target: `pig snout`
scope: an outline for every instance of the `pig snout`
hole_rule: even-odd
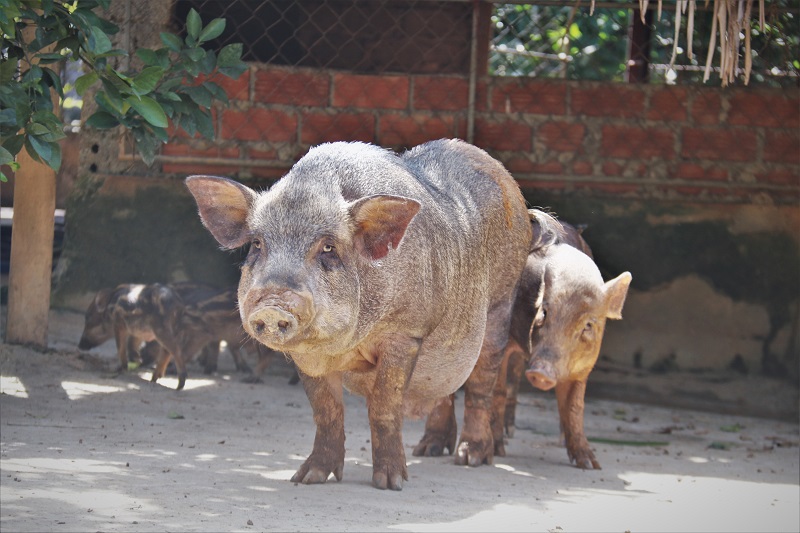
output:
[[[282,346],[294,340],[310,321],[312,317],[310,297],[291,291],[286,291],[277,296],[270,296],[263,298],[255,305],[251,309],[246,319],[251,335],[266,345]]]
[[[549,361],[543,360],[536,360],[531,363],[530,367],[526,370],[525,375],[532,386],[544,391],[552,389],[557,383],[555,367]]]

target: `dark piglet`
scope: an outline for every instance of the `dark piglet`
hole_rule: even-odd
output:
[[[584,398],[587,380],[598,358],[607,319],[622,319],[621,313],[632,277],[628,271],[605,283],[592,257],[591,249],[575,227],[563,222],[553,231],[552,219],[532,211],[533,247],[522,275],[511,325],[511,339],[506,349],[504,364],[496,390],[493,428],[496,441],[501,449],[495,451],[502,456],[503,428],[509,436],[513,435],[517,393],[523,374],[533,386],[542,390],[555,389],[562,434],[570,460],[583,469],[601,469],[583,432]],[[502,379],[507,376],[508,388],[503,387]]]
[[[246,332],[265,345],[289,355],[297,366],[313,410],[317,431],[311,454],[291,479],[298,483],[324,483],[332,472],[338,481],[342,476],[345,452],[343,386],[366,397],[372,438],[373,486],[398,490],[408,478],[402,438],[403,413],[420,415],[466,382],[466,405],[459,457],[463,464],[479,464],[491,457],[494,448],[490,423],[492,387],[502,359],[516,287],[528,252],[531,228],[520,189],[501,164],[476,147],[453,139],[423,144],[399,156],[387,150],[361,143],[329,143],[314,148],[268,191],[260,193],[231,180],[205,176],[188,177],[186,183],[197,201],[202,222],[225,249],[249,245],[239,284],[240,313]]]
[[[169,284],[179,295],[184,303],[184,312],[180,320],[181,340],[185,345],[184,352],[194,357],[201,351],[199,359],[207,375],[217,371],[220,348],[220,341],[224,341],[234,360],[237,371],[247,373],[252,372],[242,353],[243,349],[247,350],[247,344],[250,344],[249,351],[256,352],[255,346],[243,329],[238,310],[236,287],[221,289],[197,282],[178,282]]]
[[[85,313],[85,326],[78,347],[85,350],[95,347],[112,338],[116,341],[119,362],[118,370],[127,371],[131,350],[137,350],[142,343],[157,343],[159,348],[156,365],[151,381],[155,382],[163,376],[170,359],[174,357],[178,373],[178,391],[184,387],[187,374],[185,358],[180,337],[180,322],[184,309],[184,304],[176,292],[167,285],[155,283],[156,284],[122,284],[114,288],[103,289],[98,292]]]

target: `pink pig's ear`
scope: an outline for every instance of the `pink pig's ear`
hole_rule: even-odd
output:
[[[607,308],[607,317],[611,319],[622,319],[622,310],[627,294],[629,286],[632,280],[632,275],[628,272],[624,272],[617,277],[605,283],[605,288]]]
[[[398,247],[410,222],[420,209],[420,205],[417,201],[404,197],[385,195],[377,195],[359,199],[350,206],[350,213],[356,225],[355,242],[357,249],[370,260],[377,260],[386,256],[390,249]]]
[[[248,235],[246,223],[248,214],[258,194],[251,189],[237,182],[226,178],[207,176],[190,176],[184,181],[197,202],[201,220],[203,224],[211,233],[223,248],[234,249],[244,245],[248,239]]]

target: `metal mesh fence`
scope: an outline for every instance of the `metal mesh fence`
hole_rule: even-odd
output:
[[[188,138],[178,130],[159,156],[165,173],[183,174],[196,171],[198,164],[214,165],[213,172],[234,176],[276,178],[313,145],[331,141],[363,141],[401,150],[432,139],[456,136],[483,147],[499,158],[518,177],[562,183],[622,183],[660,195],[664,183],[710,197],[729,194],[723,184],[738,182],[744,189],[781,191],[796,188],[798,133],[790,126],[797,121],[796,94],[787,90],[762,93],[722,91],[718,72],[703,82],[712,17],[698,1],[690,58],[684,19],[675,50],[675,9],[649,10],[643,18],[637,1],[596,1],[592,13],[589,1],[490,2],[465,0],[173,0],[172,29],[180,33],[190,9],[196,9],[204,22],[219,17],[227,19],[226,30],[210,47],[242,42],[250,68],[238,81],[222,80],[231,104],[214,108],[215,139]],[[765,29],[753,31],[751,87],[792,89],[798,85],[800,66],[799,0],[775,0],[765,14]],[[549,83],[554,80],[580,80],[581,84]]]
[[[465,73],[469,70],[472,40],[477,38],[478,73],[499,76],[528,76],[582,80],[631,81],[631,68],[644,68],[646,73],[635,74],[633,82],[646,80],[657,83],[701,83],[708,50],[713,14],[705,2],[698,2],[691,48],[686,40],[687,15],[683,13],[676,59],[671,62],[675,37],[675,17],[674,2],[666,2],[662,13],[651,7],[642,23],[638,1],[596,1],[592,12],[589,1],[542,1],[531,3],[482,3],[480,10],[469,0],[236,0],[176,0],[173,25],[180,30],[190,8],[196,8],[204,18],[222,17],[228,20],[228,29],[215,45],[242,42],[245,46],[244,59],[268,64],[327,68],[374,73]],[[797,85],[800,71],[800,3],[796,0],[776,0],[765,7],[765,28],[758,28],[752,36],[754,78],[749,83],[776,86]],[[488,40],[479,39],[485,29],[491,33]]]

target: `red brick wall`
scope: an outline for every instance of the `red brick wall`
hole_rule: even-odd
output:
[[[548,81],[526,78],[481,78],[476,91],[473,141],[504,162],[524,188],[543,188],[603,195],[729,202],[795,204],[800,200],[800,90],[686,87]],[[197,172],[276,179],[314,144],[340,140],[361,140],[400,150],[439,137],[467,138],[469,78],[458,75],[369,75],[302,68],[253,66],[238,80],[224,83],[232,103],[215,114],[217,141],[179,136],[163,149],[163,172],[179,175]]]

